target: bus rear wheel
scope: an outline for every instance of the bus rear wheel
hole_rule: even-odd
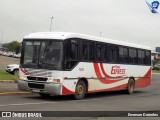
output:
[[[84,81],[81,80],[77,83],[75,91],[74,98],[78,100],[83,99],[86,93],[86,85]]]
[[[135,82],[133,78],[130,78],[128,82],[127,89],[127,93],[129,94],[133,94],[135,89]]]

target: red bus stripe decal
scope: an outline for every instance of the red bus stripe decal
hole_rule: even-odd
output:
[[[21,68],[19,68],[24,74],[29,75],[26,71]]]
[[[103,78],[100,72],[100,70],[98,64],[99,63],[93,63],[95,72],[98,79],[99,78]],[[107,84],[114,83],[120,80],[113,80],[103,79],[99,79],[102,83]],[[126,78],[125,77],[125,79],[126,79]]]

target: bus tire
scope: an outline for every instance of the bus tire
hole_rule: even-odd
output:
[[[50,94],[40,93],[39,94],[40,96],[44,98],[50,97]]]
[[[84,98],[86,93],[87,88],[86,90],[86,85],[84,81],[82,80],[78,81],[78,82],[75,89],[74,99],[79,100]]]
[[[133,94],[135,89],[135,80],[132,78],[130,78],[127,85],[127,93],[129,94]]]

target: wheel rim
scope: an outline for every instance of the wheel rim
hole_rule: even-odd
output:
[[[78,85],[77,88],[77,95],[79,96],[83,95],[84,91],[84,89],[83,85]]]
[[[132,81],[129,85],[129,89],[130,93],[133,93],[134,89],[134,83]]]

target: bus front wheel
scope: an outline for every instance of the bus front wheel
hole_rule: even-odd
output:
[[[127,93],[129,94],[133,94],[134,92],[135,86],[135,82],[133,78],[130,78],[128,82],[127,89]]]
[[[84,81],[80,80],[77,84],[75,90],[74,98],[78,100],[81,99],[83,99],[86,93],[86,85]]]

